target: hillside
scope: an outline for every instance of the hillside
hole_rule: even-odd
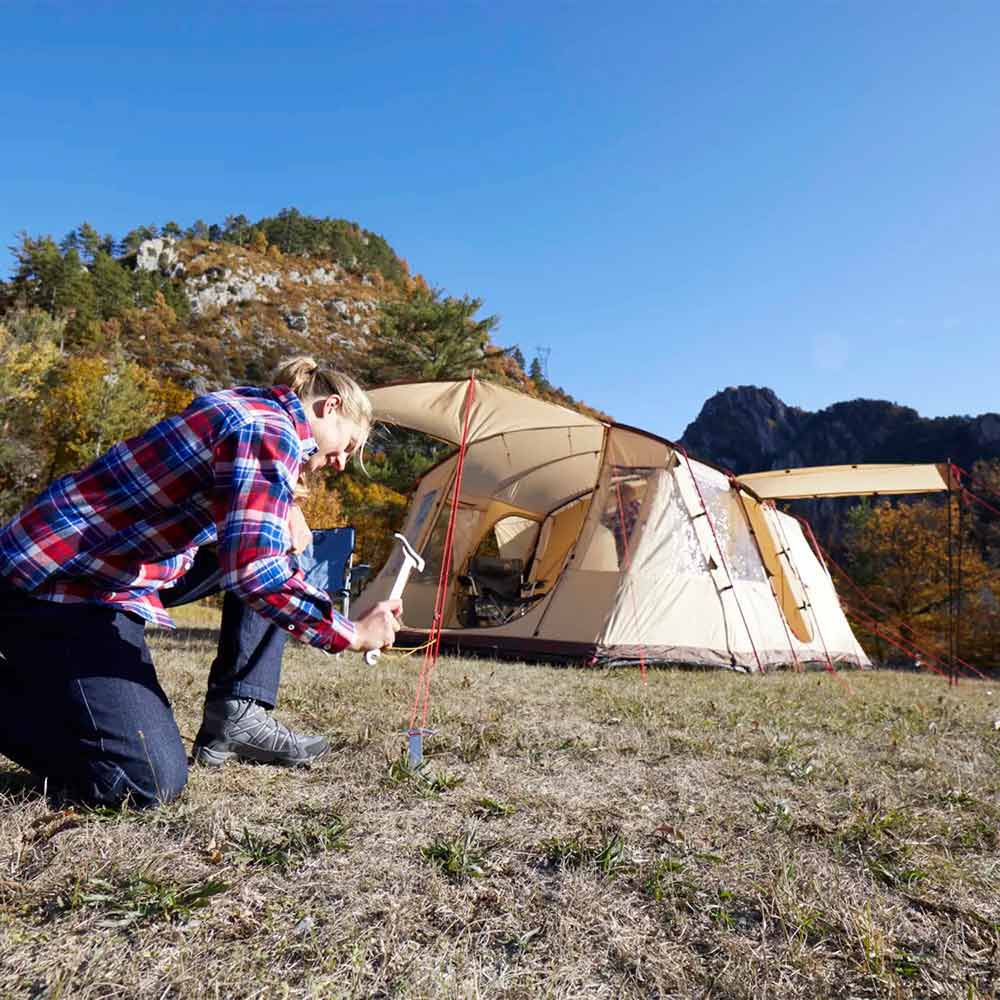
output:
[[[500,346],[495,339],[499,317],[479,314],[484,302],[471,295],[451,296],[414,273],[383,237],[347,220],[313,218],[288,209],[252,223],[243,215],[228,216],[224,224],[140,226],[118,240],[85,223],[62,237],[19,235],[14,275],[0,286],[0,319],[30,308],[42,309],[60,323],[60,348],[74,355],[121,353],[150,372],[195,393],[229,384],[262,380],[280,357],[299,352],[313,353],[350,370],[370,385],[391,378],[461,378],[471,370],[565,405],[584,407],[544,378],[536,359],[532,372],[517,346]]]
[[[0,398],[3,402],[3,436],[0,440],[0,517],[9,516],[50,479],[90,462],[113,441],[138,432],[203,392],[230,385],[265,382],[279,358],[306,352],[348,371],[369,387],[394,380],[464,378],[470,371],[538,397],[596,413],[547,380],[536,357],[529,366],[517,346],[498,345],[499,317],[482,313],[483,301],[471,295],[451,296],[414,273],[383,237],[346,220],[311,218],[291,209],[251,222],[243,215],[228,216],[224,224],[141,226],[118,239],[84,223],[61,238],[19,234],[14,273],[0,285]],[[389,537],[402,512],[404,491],[437,456],[436,445],[399,432],[374,441],[370,478],[349,475],[314,494],[311,512],[320,524],[375,517],[361,544],[365,559],[379,559],[369,538]]]

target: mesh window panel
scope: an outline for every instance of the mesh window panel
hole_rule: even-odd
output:
[[[754,540],[750,533],[738,498],[728,484],[723,487],[696,477],[723,554],[733,579],[766,583],[767,576]]]

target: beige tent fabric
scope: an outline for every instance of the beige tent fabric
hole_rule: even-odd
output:
[[[790,499],[939,492],[948,489],[947,467],[937,465],[885,464],[867,464],[800,468],[760,472],[739,476],[739,481],[749,487],[761,498]]]
[[[653,499],[630,565],[616,594],[614,609],[599,640],[602,647],[634,659],[640,656],[732,666],[746,670],[791,663],[796,657],[803,662],[823,662],[827,651],[817,638],[810,642],[797,641],[784,626],[759,553],[726,478],[708,467],[682,462],[657,474]],[[797,522],[775,512],[775,517],[784,517],[782,548],[788,548],[797,568],[792,576],[806,578],[809,589],[799,585],[811,620],[823,622],[823,638],[834,662],[864,665],[868,662],[850,630],[828,578],[811,553]],[[704,498],[708,516],[703,515],[700,499]]]
[[[517,515],[509,515],[497,521],[493,529],[500,557],[506,559],[519,559],[526,563],[535,547],[539,532],[539,522]]]
[[[551,590],[561,568],[577,538],[590,504],[590,496],[572,502],[547,517],[542,527],[528,581],[542,585]]]
[[[800,580],[790,560],[790,554],[778,535],[778,527],[774,520],[776,511],[744,494],[739,494],[770,579],[776,599],[789,628],[796,638],[807,643],[812,640],[812,630],[804,611],[806,596]]]
[[[570,655],[595,655],[605,661],[646,659],[751,669],[799,661],[812,662],[867,663],[841,610],[830,578],[807,544],[798,522],[739,493],[726,475],[682,455],[665,442],[632,429],[606,424],[489,384],[479,383],[457,522],[443,639],[527,652],[557,649]],[[431,624],[457,459],[454,454],[425,475],[415,491],[403,531],[428,562],[425,572],[413,576],[403,599],[406,627],[425,631]],[[457,628],[458,576],[491,531],[503,556],[522,559],[529,568],[524,586],[541,597],[505,626]],[[379,417],[458,443],[466,382],[392,386],[372,391]],[[397,550],[354,605],[359,616],[389,593],[401,559]],[[790,474],[771,474],[768,481],[790,482]],[[851,476],[823,480],[843,485]],[[804,474],[794,481],[818,486]]]
[[[505,433],[471,444],[467,451],[463,476],[463,500],[486,502],[493,499],[503,500],[513,508],[537,514],[545,514],[593,487],[598,475],[605,430],[602,424],[577,428],[543,428]]]
[[[728,498],[729,482],[715,471],[693,463],[690,471],[686,464],[656,473],[655,496],[629,568],[623,577],[612,616],[599,642],[608,647],[635,645],[637,641],[655,651],[676,650],[679,658],[688,659],[698,650],[703,661],[755,669],[757,656],[788,643],[778,641],[775,602],[756,552],[748,547],[741,557],[751,563],[738,570],[733,556],[741,541],[750,537]],[[701,503],[691,472],[697,477],[713,524],[701,513]],[[755,638],[751,642],[744,616]]]
[[[407,427],[458,445],[462,438],[464,410],[468,380],[449,382],[417,382],[392,385],[369,390],[377,420]],[[599,421],[564,407],[536,399],[492,383],[477,381],[468,441],[480,441],[499,434],[550,427],[592,428],[604,426]]]
[[[807,614],[811,620],[813,639],[809,644],[795,644],[800,657],[816,663],[823,663],[828,653],[833,662],[863,667],[872,665],[855,637],[845,616],[830,575],[817,558],[797,521],[785,513],[773,511],[779,531],[789,551],[791,559],[804,586],[808,601]]]

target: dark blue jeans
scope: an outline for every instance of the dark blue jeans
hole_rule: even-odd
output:
[[[0,581],[0,752],[44,780],[54,797],[94,805],[118,805],[127,799],[140,808],[176,799],[187,782],[187,755],[167,698],[158,681],[145,639],[143,619],[99,605],[56,603],[32,598]],[[254,697],[272,708],[276,701],[286,634],[227,593],[225,598],[217,656],[211,667],[207,697]],[[218,571],[211,550],[202,550],[191,571],[175,588],[162,593],[165,606],[175,606],[217,589]]]

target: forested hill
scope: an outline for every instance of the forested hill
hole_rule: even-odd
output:
[[[218,224],[141,226],[116,239],[85,223],[63,236],[18,234],[13,272],[0,288],[0,519],[8,517],[52,478],[87,464],[113,443],[182,408],[196,394],[227,385],[264,382],[280,357],[307,352],[350,372],[368,387],[393,380],[463,378],[471,371],[536,396],[593,412],[547,380],[537,357],[529,364],[514,343],[499,344],[499,317],[485,313],[479,297],[447,295],[412,270],[383,237],[345,219],[314,218],[292,209],[253,222],[238,214]],[[313,489],[309,512],[317,525],[351,521],[359,527],[362,558],[377,561],[406,504],[401,494],[438,455],[434,444],[396,431],[377,440],[369,456],[370,477],[350,473]]]
[[[680,442],[694,454],[738,473],[802,466],[886,462],[940,462],[949,459],[969,469],[979,460],[1000,458],[1000,413],[934,418],[921,417],[916,410],[883,400],[859,399],[838,403],[814,412],[786,405],[771,389],[751,386],[725,388],[707,400],[697,418],[687,427]]]
[[[349,369],[368,385],[393,379],[462,377],[473,369],[527,391],[575,406],[577,401],[547,382],[536,359],[530,367],[518,348],[495,343],[499,318],[479,315],[483,302],[474,296],[450,297],[413,272],[384,238],[344,219],[316,219],[292,209],[252,222],[242,215],[229,216],[223,225],[198,222],[184,230],[176,222],[136,228],[117,240],[85,223],[61,238],[20,234],[12,277],[0,285],[0,319],[35,307],[59,323],[58,341],[62,350],[76,356],[118,354],[191,391],[264,379],[278,357],[306,350]]]

